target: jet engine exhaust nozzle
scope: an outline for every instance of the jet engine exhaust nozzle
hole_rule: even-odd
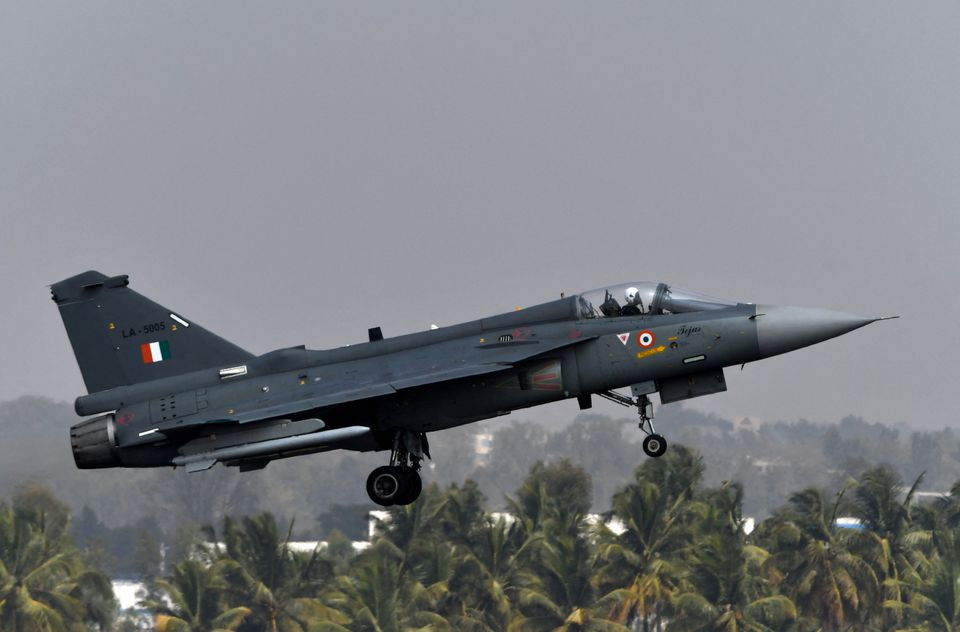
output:
[[[114,467],[121,465],[116,444],[114,414],[107,414],[85,420],[71,427],[70,434],[72,451],[78,469],[94,469]]]

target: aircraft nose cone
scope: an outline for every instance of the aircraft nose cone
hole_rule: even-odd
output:
[[[758,305],[756,309],[757,333],[759,350],[761,357],[776,355],[807,346],[847,333],[878,320],[837,311],[814,308],[786,306]]]

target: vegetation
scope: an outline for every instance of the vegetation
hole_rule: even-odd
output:
[[[84,630],[93,629],[108,630],[113,622],[116,606],[109,579],[104,575],[90,568],[68,538],[69,509],[45,490],[35,487],[22,489],[13,500],[13,504],[0,503],[0,630],[18,632]]]
[[[274,462],[261,471],[240,474],[235,468],[218,467],[197,476],[169,469],[77,471],[64,441],[70,425],[78,422],[71,405],[33,396],[0,403],[0,498],[11,496],[24,482],[41,481],[69,504],[76,517],[72,525],[79,546],[99,549],[101,567],[114,577],[140,577],[156,561],[145,556],[149,537],[170,547],[180,546],[173,534],[184,525],[221,524],[225,517],[268,511],[285,523],[296,517],[296,539],[324,539],[334,528],[357,540],[365,536],[364,510],[355,504],[367,501],[361,487],[368,473],[383,462],[383,454],[340,452]],[[808,486],[832,490],[876,464],[886,464],[910,482],[924,470],[923,490],[946,491],[960,475],[960,435],[952,429],[924,431],[890,427],[851,416],[831,424],[802,421],[727,420],[672,403],[657,408],[657,425],[673,444],[683,444],[701,451],[705,467],[703,484],[716,487],[726,480],[742,483],[745,515],[766,519],[795,491]],[[587,411],[571,422],[560,418],[548,425],[504,417],[430,434],[433,459],[424,471],[424,480],[444,487],[469,479],[475,481],[493,509],[504,510],[506,500],[536,463],[567,457],[591,474],[591,511],[608,511],[613,497],[642,456],[634,417],[612,418]],[[478,433],[492,434],[491,451],[483,457],[474,452]]]
[[[836,424],[731,422],[678,407],[661,407],[658,419],[676,440],[663,459],[641,459],[631,424],[592,415],[551,431],[535,424],[477,424],[432,436],[437,462],[423,473],[428,484],[417,504],[391,509],[368,548],[358,553],[349,542],[367,537],[363,517],[371,505],[357,504],[358,484],[380,456],[348,453],[290,460],[242,477],[224,467],[193,477],[170,471],[77,472],[62,450],[63,431],[74,419],[68,407],[38,398],[0,404],[0,496],[11,500],[0,503],[0,630],[136,630],[135,617],[118,617],[107,577],[146,579],[140,610],[151,629],[212,631],[407,630],[751,630],[960,630],[960,480],[960,441],[952,431],[906,433],[851,417]],[[473,436],[495,427],[491,452],[476,461]],[[327,545],[305,552],[287,545],[290,540],[325,540]],[[28,481],[42,477],[69,506]]]
[[[793,493],[781,507],[748,534],[743,515],[743,488],[736,482],[706,486],[702,457],[692,449],[675,445],[663,458],[644,461],[614,496],[602,521],[590,520],[590,475],[567,460],[535,464],[520,487],[507,498],[508,513],[491,513],[478,486],[471,481],[443,488],[433,483],[413,505],[391,508],[370,546],[357,554],[342,535],[308,553],[289,546],[294,524],[281,525],[271,514],[225,519],[220,528],[196,532],[190,555],[153,580],[141,603],[154,627],[162,632],[231,630],[271,632],[445,630],[496,631],[719,631],[960,630],[960,482],[938,500],[918,504],[914,492],[922,474],[909,489],[889,466],[870,467],[832,494],[810,487]],[[31,486],[0,507],[0,629],[16,631],[112,629],[115,608],[107,579],[69,541],[69,511],[46,491]],[[838,517],[855,518],[860,528],[838,527]],[[122,620],[116,629],[130,629]]]

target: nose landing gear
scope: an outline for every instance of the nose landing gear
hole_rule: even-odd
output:
[[[666,452],[667,446],[667,442],[661,435],[651,432],[642,440],[642,448],[647,455],[655,458],[661,456]]]
[[[604,391],[597,394],[608,400],[626,407],[637,407],[639,418],[639,429],[646,435],[642,442],[642,448],[647,455],[654,458],[662,456],[666,452],[667,443],[664,437],[656,433],[653,423],[653,405],[647,394],[642,393],[638,394],[636,400],[613,391]]]
[[[420,464],[424,456],[429,457],[429,448],[425,434],[402,430],[395,434],[389,465],[379,467],[372,471],[367,480],[366,487],[368,495],[373,502],[381,506],[406,505],[416,501],[422,490],[422,481],[419,474]]]

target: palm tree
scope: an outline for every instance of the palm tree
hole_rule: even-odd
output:
[[[677,593],[678,583],[676,579],[678,572],[676,567],[665,559],[655,559],[650,562],[625,587],[612,589],[598,602],[598,607],[608,611],[610,619],[626,625],[639,625],[644,632],[661,628],[664,615],[669,611],[670,605]],[[628,565],[638,568],[641,560],[625,551],[623,558]],[[602,581],[602,575],[598,574],[597,580]]]
[[[872,559],[882,583],[884,602],[908,602],[903,590],[904,585],[918,583],[920,579],[917,573],[918,554],[913,545],[929,537],[928,533],[917,531],[911,533],[912,523],[912,502],[914,494],[925,474],[920,474],[901,501],[902,481],[897,473],[889,467],[881,466],[866,471],[854,491],[854,513],[862,522],[864,529],[854,541],[863,558]],[[892,627],[901,614],[897,608],[885,608],[884,613],[893,613],[895,621],[886,621],[885,627]],[[890,618],[883,613],[884,620]]]
[[[528,568],[531,558],[543,544],[545,540],[543,534],[537,533],[530,534],[519,522],[511,521],[501,515],[496,522],[492,522],[481,529],[470,551],[471,555],[479,562],[497,585],[498,590],[509,596],[519,587],[530,584],[533,580]]]
[[[171,578],[155,580],[155,586],[159,593],[158,598],[148,599],[143,602],[144,607],[154,614],[158,632],[214,632],[236,630],[243,620],[252,611],[246,607],[226,608],[224,600],[226,586],[221,574],[222,562],[210,565],[194,560],[186,560],[175,566]]]
[[[507,497],[507,509],[529,534],[540,532],[551,534],[563,533],[576,534],[580,529],[582,518],[589,510],[591,502],[591,477],[580,467],[571,463],[567,458],[557,462],[546,464],[539,462],[534,465],[528,476],[512,497]]]
[[[437,610],[457,629],[465,629],[492,632],[506,629],[510,621],[513,605],[507,593],[486,568],[473,554],[467,553],[456,560],[454,569],[449,579],[445,584],[446,589],[441,596]]]
[[[333,579],[332,565],[320,555],[319,549],[307,554],[295,553],[288,547],[294,524],[291,520],[285,539],[280,538],[274,517],[267,512],[256,517],[237,520],[226,518],[224,524],[225,549],[220,560],[219,571],[229,587],[228,600],[235,606],[248,608],[250,612],[239,625],[238,630],[264,630],[279,632],[308,630],[314,622],[324,621],[334,624],[346,623],[348,617],[329,604],[336,601],[337,595],[329,590]]]
[[[437,599],[411,573],[402,550],[385,538],[380,538],[367,550],[354,560],[350,573],[336,579],[342,598],[340,606],[351,617],[346,625],[350,630],[377,632],[399,632],[404,629],[428,626],[437,631],[450,629],[449,623],[436,611]]]
[[[697,453],[683,446],[678,446],[662,459],[649,460],[636,469],[633,481],[614,495],[612,515],[621,520],[626,530],[618,536],[604,528],[600,529],[600,540],[597,554],[600,567],[594,580],[605,595],[601,603],[609,607],[611,617],[620,623],[629,624],[639,620],[644,631],[657,627],[679,585],[678,556],[691,541],[690,502],[702,475],[702,461]]]
[[[40,630],[61,631],[93,624],[104,630],[111,625],[115,609],[115,602],[109,580],[99,572],[83,568],[81,559],[70,547],[66,537],[66,525],[69,518],[65,506],[62,513],[49,511],[52,503],[62,506],[47,493],[49,502],[27,503],[21,508],[0,504],[0,629],[16,632]]]
[[[960,526],[948,526],[954,517],[951,511],[938,514],[938,523],[931,532],[932,549],[929,557],[924,559],[918,572],[920,579],[904,586],[909,590],[908,602],[889,600],[883,604],[887,608],[906,614],[907,622],[915,624],[910,630],[954,632],[960,630]]]
[[[697,507],[699,513],[696,542],[687,557],[688,572],[685,580],[688,590],[675,598],[676,616],[667,629],[698,630],[723,630],[728,632],[784,629],[797,619],[795,604],[786,596],[772,592],[766,567],[771,554],[759,546],[748,544],[742,530],[742,489],[739,484],[726,484],[720,488],[704,494]]]
[[[624,626],[594,614],[595,590],[592,583],[594,566],[591,548],[587,539],[581,534],[564,533],[554,537],[540,548],[532,563],[532,570],[536,577],[535,584],[519,588],[517,598],[517,611],[524,616],[515,620],[511,626],[511,630],[537,632],[551,630],[589,630],[602,631],[627,630]]]
[[[469,481],[461,488],[455,484],[442,491],[434,484],[427,487],[419,500],[411,505],[393,508],[389,520],[381,525],[382,537],[396,547],[402,554],[401,568],[397,569],[405,580],[415,580],[424,591],[418,616],[422,619],[426,608],[433,611],[458,629],[499,630],[509,619],[509,607],[503,608],[503,593],[498,595],[490,575],[474,554],[474,545],[483,545],[491,523],[483,508],[483,497],[476,485]],[[386,573],[386,565],[372,570],[369,558],[360,566],[369,577],[371,572]],[[361,598],[355,589],[351,594],[356,598]]]
[[[527,480],[521,489],[521,493],[514,497],[506,497],[507,513],[514,519],[517,529],[527,536],[556,531],[556,525],[549,525],[550,520],[557,517],[553,506],[551,507],[552,499],[543,481],[533,481]]]
[[[473,480],[467,480],[462,487],[452,483],[443,493],[443,498],[439,515],[439,530],[445,539],[455,545],[469,548],[474,544],[479,533],[491,520],[485,510],[485,499],[477,484]]]
[[[564,630],[626,630],[623,626],[596,615],[593,610],[596,600],[596,591],[593,580],[595,566],[593,548],[586,534],[585,513],[589,507],[589,476],[581,469],[565,461],[550,465],[536,464],[514,498],[508,498],[508,506],[515,520],[511,536],[528,542],[524,556],[515,558],[525,569],[514,576],[517,582],[512,591],[512,601],[519,616],[513,619],[509,629],[521,631]]]
[[[692,632],[737,632],[741,631],[754,632],[768,632],[772,630],[789,630],[797,615],[794,604],[784,595],[774,595],[743,605],[726,604],[719,606],[711,603],[705,598],[695,593],[685,593],[678,598],[677,603],[678,618],[667,626],[667,630],[677,629]]]
[[[827,630],[841,629],[856,617],[863,619],[870,614],[868,605],[876,601],[879,584],[875,572],[863,558],[848,549],[842,532],[836,526],[837,514],[842,503],[845,490],[840,491],[833,503],[827,503],[818,489],[809,488],[792,495],[787,508],[769,520],[758,529],[759,535],[774,553],[772,560],[773,567],[782,574],[780,587],[797,604],[801,613],[820,623]]]
[[[952,485],[949,495],[939,498],[936,504],[936,512],[943,516],[943,521],[947,527],[955,527],[960,526],[960,479]]]
[[[544,540],[542,534],[529,535],[519,523],[509,521],[501,515],[495,523],[488,520],[471,536],[472,546],[458,546],[454,569],[448,583],[448,590],[443,603],[445,615],[461,629],[469,622],[473,629],[505,630],[513,613],[520,588],[535,584],[536,578],[528,566],[531,557]]]
[[[433,482],[425,488],[417,501],[408,505],[397,505],[389,509],[390,518],[379,525],[380,535],[389,541],[404,553],[404,560],[408,563],[418,563],[421,552],[430,547],[441,537],[441,517],[447,504],[447,495]]]

